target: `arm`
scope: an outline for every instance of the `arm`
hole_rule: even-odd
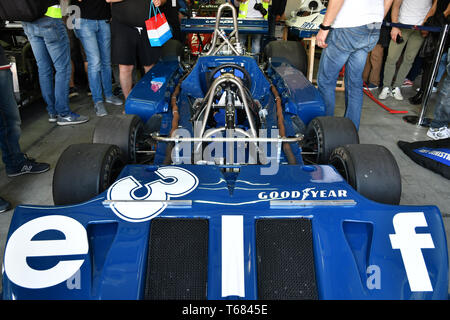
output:
[[[437,0],[434,0],[433,3],[433,4],[426,16],[423,22],[422,23],[423,26],[427,20],[431,17],[435,15],[436,11],[437,4]],[[423,31],[422,29],[421,33],[423,37],[427,37],[429,33],[428,31]]]
[[[344,2],[344,0],[330,0],[328,4],[327,10],[323,21],[323,25],[326,26],[330,26],[333,22],[341,9]],[[318,47],[325,48],[328,46],[325,42],[329,32],[329,30],[324,30],[320,29],[316,37]]]
[[[279,5],[276,11],[274,10],[275,17],[275,21],[277,22],[286,20],[285,11],[287,0],[280,0]],[[274,1],[272,1],[272,9],[274,6]]]
[[[434,15],[436,11],[437,4],[437,0],[434,0],[433,3],[433,4],[426,16],[423,22],[422,21],[422,25],[427,21],[429,17],[434,16]]]
[[[390,9],[394,0],[384,0],[384,16],[385,18]]]
[[[399,13],[401,5],[403,0],[394,0],[393,2],[391,14],[392,23],[399,23]],[[396,27],[392,27],[391,34],[391,39],[395,42],[398,35],[402,36],[402,33],[400,29]]]

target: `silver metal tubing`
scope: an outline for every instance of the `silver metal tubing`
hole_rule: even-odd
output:
[[[245,90],[243,86],[242,81],[233,75],[225,74],[216,79],[211,86],[209,93],[208,101],[205,107],[206,109],[204,115],[203,120],[199,134],[200,137],[203,137],[206,127],[208,118],[211,110],[214,97],[214,93],[217,87],[221,84],[225,82],[230,82],[236,85],[241,95],[243,105],[249,122],[250,128],[251,133],[253,137],[257,137],[257,132],[255,126],[254,120],[249,106],[245,97]]]
[[[449,30],[449,26],[447,23],[444,27],[440,34],[438,45],[438,50],[435,52],[434,61],[432,68],[432,73],[428,83],[425,90],[422,103],[422,108],[419,117],[417,121],[417,126],[422,126],[427,110],[427,106],[432,90],[435,79],[438,71],[440,60],[441,60]]]
[[[228,44],[235,54],[240,55],[239,50],[236,49],[230,41],[229,39],[235,36],[236,40],[236,44],[239,44],[239,36],[237,16],[236,9],[231,3],[227,2],[219,6],[216,18],[215,28],[213,34],[213,38],[211,42],[211,47],[205,55],[214,55],[226,44]],[[224,31],[220,29],[220,21],[222,16],[222,12],[226,9],[230,9],[232,11],[233,23],[234,30],[231,32],[227,38],[223,33]],[[218,37],[219,36],[225,41],[220,44],[218,48],[216,48]]]
[[[191,138],[187,137],[170,137],[160,136],[157,134],[152,134],[152,138],[156,141],[167,142],[176,142],[174,143],[183,142],[191,142],[195,143],[210,142],[234,142],[267,143],[294,143],[303,141],[303,136],[299,137],[295,137],[289,138],[285,137],[273,138],[246,137],[195,137]]]

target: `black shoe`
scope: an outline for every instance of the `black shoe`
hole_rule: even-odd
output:
[[[7,201],[0,197],[0,213],[2,213],[9,210],[11,208],[11,204]]]
[[[414,105],[418,105],[422,103],[423,96],[424,92],[423,91],[419,91],[415,96],[411,97],[408,99],[410,103]]]
[[[16,170],[7,170],[6,172],[8,177],[15,177],[21,175],[30,173],[34,174],[41,173],[48,171],[50,169],[50,165],[46,163],[39,163],[34,160],[35,159],[29,158],[25,155],[25,159],[23,163],[22,164],[18,166]]]

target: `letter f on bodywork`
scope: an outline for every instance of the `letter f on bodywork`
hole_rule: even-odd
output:
[[[409,283],[412,292],[423,291],[433,291],[432,285],[421,249],[435,248],[431,235],[432,234],[426,233],[416,234],[415,227],[427,227],[428,225],[423,212],[410,212],[406,213],[399,213],[394,216],[393,223],[395,234],[391,234],[389,235],[391,243],[393,249],[399,249],[401,254]]]

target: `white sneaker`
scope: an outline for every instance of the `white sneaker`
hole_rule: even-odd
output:
[[[402,95],[401,91],[399,87],[395,87],[392,91],[392,95],[395,99],[400,101],[404,99]]]
[[[384,100],[388,97],[393,95],[392,94],[391,91],[389,87],[384,87],[378,97],[380,100]]]
[[[450,137],[449,129],[448,128],[444,126],[445,127],[437,128],[431,128],[431,126],[427,132],[427,136],[435,140],[445,139]]]

